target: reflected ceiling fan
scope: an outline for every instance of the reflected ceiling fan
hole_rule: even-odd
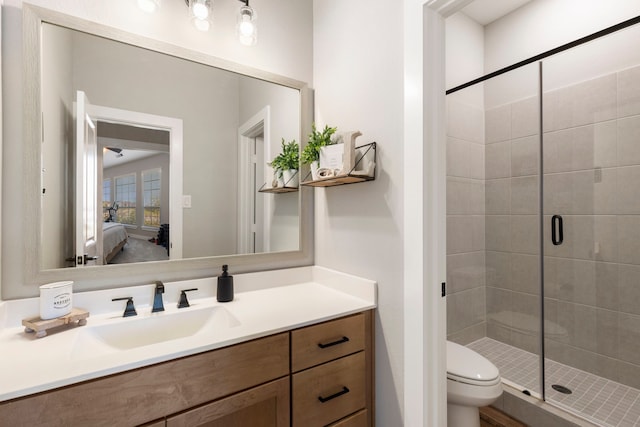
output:
[[[122,148],[114,147],[105,147],[106,149],[116,153],[116,157],[123,157],[123,152],[122,154],[123,149]]]

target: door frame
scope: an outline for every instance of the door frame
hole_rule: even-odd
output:
[[[403,353],[404,375],[404,426],[446,426],[447,410],[446,365],[446,298],[442,292],[446,278],[446,188],[445,19],[474,0],[404,0],[404,131],[403,182],[412,184],[404,186],[403,216],[404,288],[404,349]]]
[[[183,247],[182,227],[183,223],[183,204],[182,200],[183,188],[183,123],[182,119],[132,111],[96,105],[90,105],[87,110],[90,116],[97,122],[119,123],[133,126],[168,131],[170,135],[170,159],[169,210],[170,236],[169,240],[170,248],[170,259],[182,259]]]
[[[252,206],[249,201],[252,196],[251,171],[248,166],[252,155],[250,151],[251,140],[259,135],[263,135],[264,159],[271,159],[271,126],[270,121],[271,117],[270,106],[267,105],[241,125],[238,129],[238,220],[238,232],[237,237],[238,253],[244,254],[249,253],[248,249],[251,245],[251,231],[250,226],[253,222]],[[270,227],[272,216],[272,197],[264,193],[263,212],[263,252],[270,252]]]

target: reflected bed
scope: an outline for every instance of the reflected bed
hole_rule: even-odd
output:
[[[122,250],[125,244],[127,243],[128,235],[125,228],[121,223],[111,222],[103,222],[103,253],[105,258],[104,263],[106,264],[110,262],[120,250]]]

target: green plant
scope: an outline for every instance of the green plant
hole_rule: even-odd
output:
[[[331,140],[332,135],[336,132],[337,128],[333,127],[325,126],[321,132],[316,129],[315,122],[312,125],[312,131],[309,135],[308,142],[300,156],[301,162],[304,164],[309,164],[320,159],[319,158],[320,148],[324,146],[331,145],[335,142]]]
[[[300,162],[299,159],[299,144],[294,140],[286,143],[283,137],[281,145],[282,150],[268,165],[272,167],[279,177],[283,176],[281,171],[293,169],[298,170]]]

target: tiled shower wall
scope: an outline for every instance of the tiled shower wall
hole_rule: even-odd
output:
[[[449,339],[463,343],[467,343],[486,335],[485,322],[486,311],[485,296],[485,241],[484,144],[484,114],[482,106],[470,103],[468,99],[461,99],[454,94],[448,97],[447,180],[447,325]]]
[[[545,302],[546,356],[552,359],[634,387],[640,387],[640,66],[544,93],[544,196]],[[532,97],[483,111],[457,100],[449,95],[449,129],[447,145],[447,205],[448,337],[455,341],[467,343],[485,335],[531,352],[538,352],[539,313],[538,162],[538,97]],[[550,218],[554,213],[564,217],[564,243],[558,246],[551,245]],[[476,118],[483,116],[486,131],[482,132]],[[485,164],[479,171],[478,162]]]

